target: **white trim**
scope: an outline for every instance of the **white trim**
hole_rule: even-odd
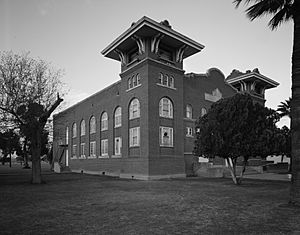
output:
[[[100,52],[105,56],[106,56],[112,51],[116,48],[122,43],[137,32],[140,29],[145,26],[149,26],[149,27],[154,29],[179,41],[180,41],[194,49],[201,51],[204,47],[205,46],[201,44],[177,32],[172,29],[168,28],[149,18],[145,16],[139,20],[131,27],[123,33],[116,39],[111,43],[104,49]]]
[[[137,88],[143,85],[141,83],[133,87],[126,90],[126,92],[128,92]]]
[[[245,79],[254,77],[267,83],[274,86],[275,87],[276,87],[280,84],[275,81],[261,74],[256,73],[254,72],[250,72],[252,73],[248,73],[234,78],[227,79],[226,81],[231,84],[232,83],[240,81]]]
[[[177,90],[177,88],[168,86],[158,83],[156,83],[156,85],[167,88],[174,90]]]

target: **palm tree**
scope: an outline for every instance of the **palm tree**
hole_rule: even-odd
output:
[[[291,98],[288,98],[290,99],[283,101],[285,102],[280,102],[280,104],[278,106],[277,110],[279,113],[280,118],[286,116],[290,117],[291,113],[290,110]]]
[[[251,4],[246,10],[247,15],[251,21],[262,16],[269,15],[272,17],[268,24],[268,25],[273,31],[284,22],[289,21],[293,21],[294,27],[292,61],[292,88],[291,111],[290,117],[291,117],[292,146],[292,156],[291,160],[292,164],[292,177],[290,191],[290,203],[294,205],[300,205],[300,0],[233,0],[237,8],[243,2],[247,5]]]

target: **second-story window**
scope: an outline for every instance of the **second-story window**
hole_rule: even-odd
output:
[[[83,136],[84,136],[86,132],[85,121],[86,120],[82,120],[80,126],[80,135]]]
[[[104,112],[101,117],[101,130],[103,131],[108,129],[108,116],[106,112]]]
[[[90,134],[96,133],[96,120],[94,116],[93,115],[90,119],[89,128]]]
[[[169,99],[165,97],[161,99],[159,103],[159,113],[160,117],[173,118],[173,105],[170,99]]]
[[[139,118],[140,116],[140,103],[138,99],[136,98],[135,98],[130,102],[129,109],[129,119]]]
[[[192,106],[188,104],[186,107],[186,118],[192,119]]]
[[[114,116],[114,127],[117,128],[115,127],[120,127],[121,125],[121,123],[122,119],[121,121],[122,116],[121,111],[121,107],[117,107],[119,108],[116,108]]]

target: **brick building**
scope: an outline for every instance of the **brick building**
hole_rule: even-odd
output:
[[[222,98],[231,96],[239,92],[250,92],[259,102],[264,103],[264,90],[270,88],[275,87],[279,84],[262,75],[256,70],[244,74],[236,70],[226,79],[221,71],[214,68],[210,69],[204,74],[185,73],[183,69],[183,60],[202,50],[204,46],[173,30],[167,21],[157,22],[144,16],[122,34],[101,52],[104,56],[121,62],[120,80],[108,87],[54,116],[54,133],[53,152],[55,161],[75,172],[80,172],[118,176],[123,178],[154,179],[172,177],[184,177],[191,172],[192,153],[194,145],[195,128],[195,122],[200,116],[205,114],[212,103]]]

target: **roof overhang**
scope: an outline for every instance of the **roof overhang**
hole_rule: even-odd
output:
[[[266,87],[266,89],[274,88],[278,86],[280,84],[275,81],[261,74],[255,72],[251,72],[243,75],[232,78],[226,80],[229,84],[233,85],[240,82],[250,81],[254,80],[262,84]]]
[[[187,46],[182,57],[186,58],[196,53],[201,51],[205,46],[181,34],[174,30],[151,19],[145,16],[144,16],[134,24],[104,49],[100,52],[105,56],[109,58],[114,59],[119,61],[120,59],[117,53],[115,53],[115,49],[123,51],[129,48],[134,46],[135,42],[132,38],[132,36],[147,37],[147,38],[157,36],[155,35],[161,34],[165,36],[161,40],[161,42],[166,44],[174,48],[179,48],[185,45]]]

